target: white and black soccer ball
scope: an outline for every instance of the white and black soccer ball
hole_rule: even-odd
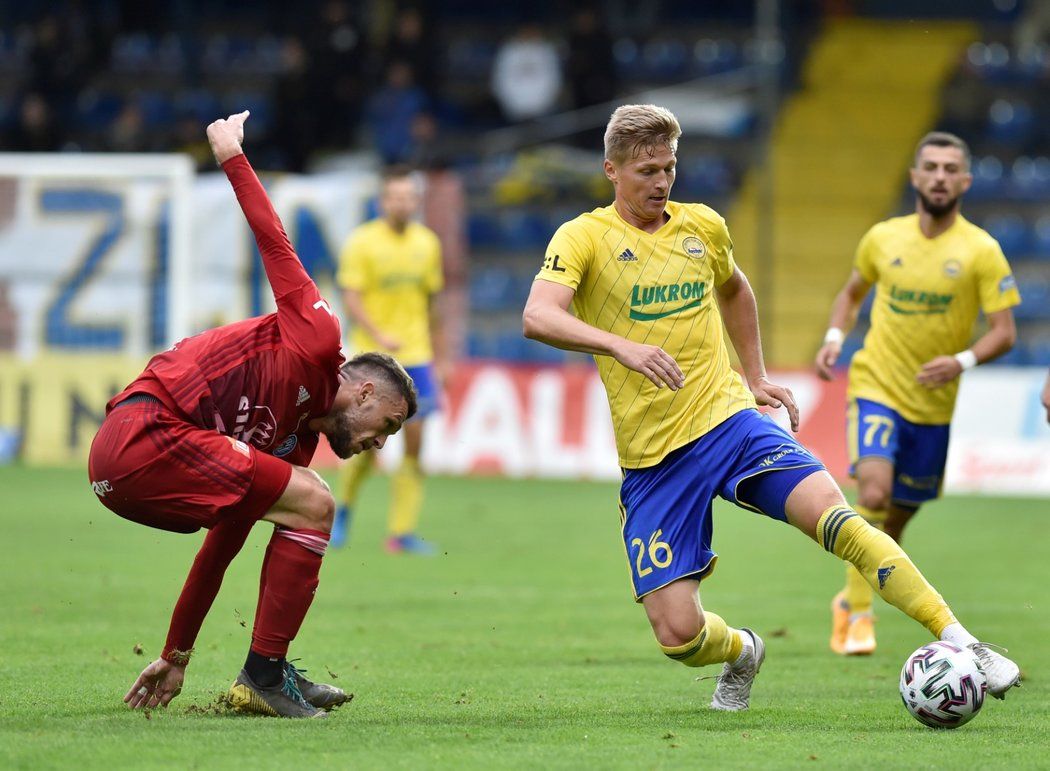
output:
[[[947,729],[959,727],[973,718],[982,707],[987,689],[986,675],[976,655],[968,649],[941,640],[922,646],[907,658],[900,675],[900,694],[908,712],[920,722],[932,728]]]

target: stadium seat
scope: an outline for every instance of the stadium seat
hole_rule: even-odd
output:
[[[1043,215],[1035,220],[1032,227],[1031,244],[1033,256],[1045,260],[1050,259],[1050,215]]]
[[[471,276],[469,288],[469,297],[472,310],[486,312],[501,311],[511,306],[515,299],[516,291],[514,276],[509,269],[499,266],[489,266],[474,271]]]
[[[968,200],[993,200],[1002,198],[1005,194],[1007,180],[1004,175],[1004,169],[1001,160],[993,155],[983,157],[974,157],[972,165],[973,181],[970,189],[967,194]]]
[[[997,240],[1007,257],[1011,258],[1025,255],[1029,248],[1029,231],[1025,220],[1017,214],[1005,214],[989,217],[984,224],[985,230]]]
[[[988,136],[993,141],[1008,145],[1022,145],[1031,138],[1034,127],[1034,118],[1032,109],[1026,102],[1018,100],[1010,100],[1001,98],[993,101],[989,108],[988,115]]]
[[[643,70],[648,77],[655,81],[671,82],[684,79],[689,73],[689,53],[685,44],[680,41],[672,39],[654,39],[644,44],[641,55]]]

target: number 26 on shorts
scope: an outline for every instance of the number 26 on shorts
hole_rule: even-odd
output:
[[[649,537],[648,548],[642,538],[633,538],[631,542],[632,549],[637,548],[637,553],[635,559],[636,570],[638,578],[642,578],[652,572],[654,568],[665,568],[669,566],[674,558],[670,545],[659,540],[663,530],[657,530]],[[648,565],[644,564],[648,556]]]

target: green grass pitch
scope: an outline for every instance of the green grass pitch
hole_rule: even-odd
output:
[[[441,545],[441,556],[431,559],[390,557],[380,550],[387,489],[383,478],[368,481],[349,548],[327,555],[316,600],[292,652],[310,672],[355,692],[356,700],[324,721],[307,723],[213,713],[208,708],[236,675],[247,648],[267,527],[260,526],[230,570],[201,634],[184,692],[167,711],[131,712],[120,701],[131,681],[161,647],[172,605],[201,537],[166,534],[120,520],[96,503],[82,470],[33,470],[1,467],[3,555],[0,565],[0,768],[348,768],[535,768],[840,767],[845,768],[1046,767],[1050,725],[1049,508],[1046,501],[955,497],[930,505],[910,527],[907,545],[912,556],[975,634],[1009,647],[1028,679],[1002,703],[989,699],[977,719],[957,731],[931,732],[907,715],[897,695],[897,677],[905,656],[928,639],[926,632],[887,605],[877,606],[879,649],[868,659],[841,659],[827,651],[828,604],[842,577],[839,563],[791,528],[723,504],[716,510],[717,572],[703,585],[703,602],[735,625],[750,625],[764,636],[769,652],[746,714],[723,714],[706,709],[714,683],[660,655],[640,609],[631,600],[619,531],[615,485],[590,483],[441,478],[430,480],[423,531]]]

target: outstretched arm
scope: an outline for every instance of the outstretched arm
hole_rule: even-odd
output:
[[[792,430],[797,431],[799,427],[799,412],[790,389],[774,384],[767,378],[762,353],[756,300],[746,277],[738,267],[731,277],[715,290],[727,332],[742,365],[746,382],[758,404],[778,408],[783,406],[787,409]]]
[[[320,295],[297,255],[261,183],[244,155],[242,148],[244,123],[248,116],[246,111],[214,122],[207,127],[207,134],[214,156],[226,173],[261,253],[263,265],[277,305],[279,322],[284,343],[308,359],[325,366],[339,358],[341,335],[338,322],[330,305]]]
[[[855,324],[859,309],[872,284],[862,277],[858,270],[854,268],[847,282],[836,296],[833,302],[829,320],[828,331],[823,344],[815,357],[815,364],[818,375],[823,379],[830,381],[833,377],[832,368],[837,361],[841,352],[843,340]]]
[[[675,360],[658,346],[636,343],[604,330],[592,326],[576,318],[568,310],[575,293],[571,287],[540,279],[534,281],[523,315],[523,336],[563,349],[614,357],[621,365],[644,375],[658,387],[666,385],[675,391],[684,384],[684,375]]]

